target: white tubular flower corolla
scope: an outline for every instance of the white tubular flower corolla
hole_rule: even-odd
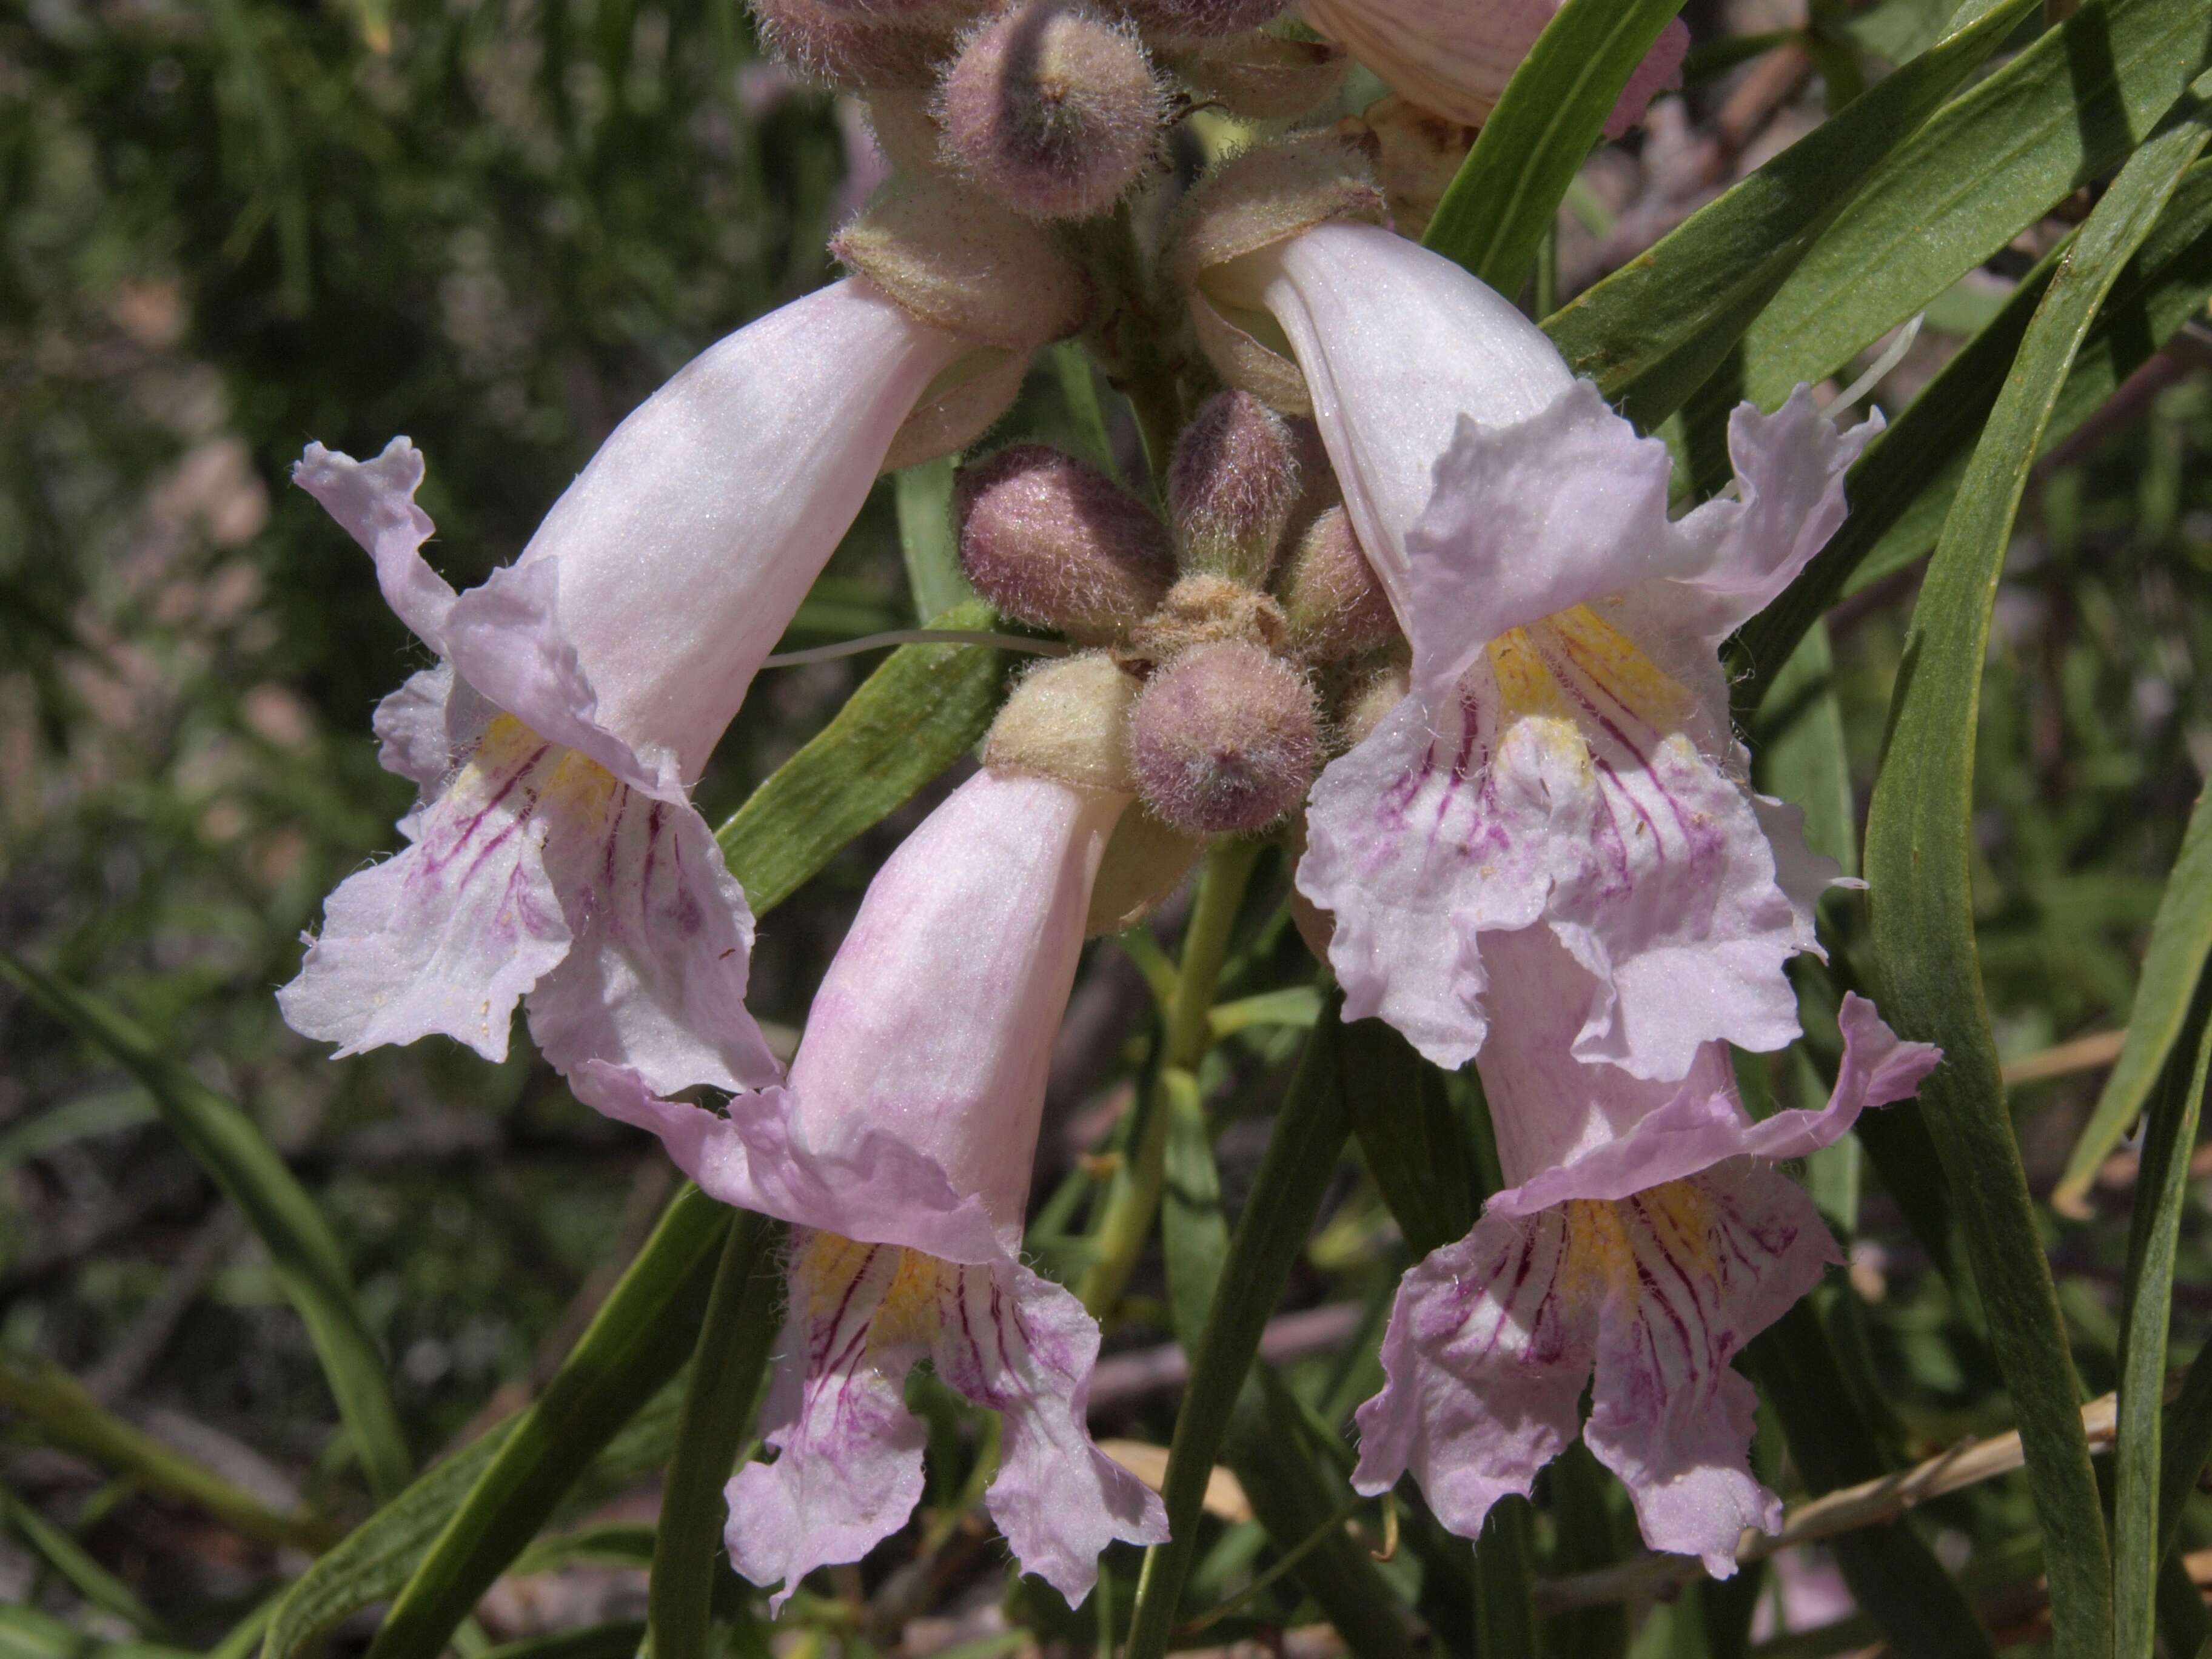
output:
[[[1003,1415],[1002,1465],[985,1501],[1016,1557],[1074,1602],[1088,1593],[1108,1542],[1161,1542],[1167,1528],[1158,1498],[1091,1444],[1085,1416],[1099,1329],[1073,1294],[1023,1267],[1018,1254],[1051,1049],[1072,985],[1100,857],[1129,794],[985,769],[963,786],[903,843],[878,874],[817,995],[787,1087],[732,1100],[726,1115],[651,1097],[629,1072],[593,1064],[578,1079],[580,1092],[602,1109],[658,1133],[679,1166],[714,1197],[794,1223],[788,1313],[763,1430],[777,1460],[745,1466],[731,1484],[727,1543],[738,1571],[787,1597],[815,1566],[854,1560],[904,1522],[923,1492],[923,1430],[902,1403],[905,1373],[925,1357],[950,1387]]]
[[[1510,79],[1564,0],[1301,0],[1301,12],[1316,32],[1344,46],[1403,98],[1455,121],[1474,126],[1485,122]],[[1690,37],[1685,24],[1672,20],[1631,79],[1604,127],[1607,137],[1618,139],[1639,121],[1657,94],[1679,87]]]
[[[779,1073],[744,1004],[753,919],[706,824],[686,798],[757,671],[857,513],[902,423],[974,342],[917,319],[863,278],[849,278],[771,313],[705,351],[623,422],[559,500],[516,562],[459,594],[422,558],[432,521],[414,502],[424,459],[404,437],[366,463],[312,444],[294,475],[370,553],[392,608],[442,660],[386,699],[376,715],[384,763],[422,787],[402,853],[349,878],[329,897],[325,928],[279,1001],[295,1030],[337,1043],[341,1054],[441,1032],[502,1059],[514,1007],[526,995],[538,1046],[564,1073],[590,1058],[635,1067],[648,1089],[762,1087]]]
[[[1298,888],[1335,921],[1328,955],[1346,992],[1346,1018],[1382,1015],[1439,1065],[1459,1066],[1483,1047],[1494,943],[1523,929],[1546,927],[1595,988],[1572,1053],[1648,1079],[1680,1079],[1707,1042],[1772,1050],[1796,1036],[1796,1000],[1782,966],[1795,951],[1816,951],[1812,906],[1835,870],[1805,848],[1799,812],[1750,790],[1716,653],[1724,635],[1773,598],[1828,539],[1844,515],[1844,475],[1879,422],[1839,434],[1802,387],[1773,415],[1740,406],[1729,426],[1739,493],[1670,520],[1667,449],[1638,434],[1515,309],[1452,263],[1385,232],[1342,222],[1320,227],[1239,260],[1214,276],[1272,314],[1293,349],[1356,529],[1413,648],[1411,694],[1316,782]]]

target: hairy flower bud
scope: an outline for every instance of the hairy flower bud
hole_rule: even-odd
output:
[[[1358,541],[1347,512],[1339,505],[1322,513],[1306,532],[1291,562],[1285,581],[1283,601],[1291,645],[1310,662],[1335,661],[1388,643],[1400,631],[1389,601]]]
[[[1217,394],[1205,404],[1176,441],[1168,471],[1166,494],[1182,568],[1187,572],[1219,575],[1256,587],[1265,583],[1287,520],[1300,493],[1296,445],[1287,422],[1250,392],[1231,390]]]
[[[1176,41],[1161,48],[1158,55],[1200,100],[1215,104],[1243,120],[1291,120],[1322,105],[1334,94],[1348,71],[1351,61],[1342,50],[1324,42],[1293,40],[1257,33],[1223,39]]]
[[[1373,103],[1358,116],[1337,124],[1337,132],[1373,149],[1379,157],[1377,170],[1395,227],[1410,239],[1422,235],[1469,151],[1480,129],[1451,119],[1392,94]]]
[[[1119,0],[1119,5],[1148,33],[1169,38],[1233,36],[1257,30],[1286,9],[1287,0]]]
[[[1141,799],[1165,823],[1194,835],[1237,833],[1262,829],[1299,805],[1322,757],[1318,711],[1312,690],[1297,669],[1255,645],[1230,641],[1198,647],[1170,663],[1147,683],[1131,717],[1131,751]]]
[[[1274,599],[1243,584],[1222,576],[1200,574],[1179,580],[1155,611],[1129,632],[1127,654],[1157,663],[1166,663],[1194,647],[1229,641],[1245,641],[1273,650],[1283,645],[1288,632],[1281,608]]]
[[[976,343],[1022,353],[1074,331],[1085,320],[1092,301],[1089,279],[1046,231],[947,180],[921,178],[882,195],[832,240],[830,251],[846,267],[868,278],[912,316]]]
[[[999,15],[967,38],[944,81],[935,106],[947,155],[981,187],[1016,210],[1034,218],[1084,218],[1105,211],[1126,192],[1158,149],[1166,108],[1164,93],[1136,32],[1066,0],[1030,0]]]
[[[884,471],[896,471],[956,453],[978,441],[1008,410],[1021,391],[1028,368],[1027,354],[992,349],[974,352],[927,393],[896,434],[884,461]]]
[[[953,32],[934,7],[869,9],[836,3],[835,0],[751,0],[763,41],[772,55],[806,77],[839,86],[863,88],[926,87],[934,79],[939,66],[953,49]]]
[[[960,471],[955,489],[961,566],[977,589],[1004,613],[1036,626],[1055,629],[1085,644],[1104,644],[1122,635],[1158,607],[1173,580],[1174,566],[1166,532],[1152,509],[1092,466],[1040,443],[1015,445]]]
[[[1312,407],[1298,367],[1250,331],[1261,297],[1237,281],[1237,261],[1324,223],[1346,219],[1387,226],[1385,201],[1368,159],[1357,146],[1333,134],[1311,134],[1279,144],[1255,148],[1235,157],[1194,189],[1180,208],[1162,262],[1164,270],[1188,298],[1193,326],[1200,344],[1224,380],[1288,413],[1308,414]]]
[[[1139,923],[1180,886],[1205,850],[1204,841],[1167,825],[1139,801],[1123,813],[1106,846],[1094,884],[1085,933],[1092,936],[1121,932]]]
[[[1411,678],[1407,665],[1402,662],[1389,663],[1357,686],[1345,700],[1335,725],[1338,745],[1348,750],[1367,738],[1411,691]]]
[[[994,771],[1048,777],[1079,787],[1125,795],[1137,793],[1129,758],[1128,723],[1139,685],[1103,653],[1091,653],[1041,665],[1024,678],[999,714],[986,739],[982,763]]]

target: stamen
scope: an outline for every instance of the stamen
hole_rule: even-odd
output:
[[[988,646],[1042,656],[1059,657],[1071,654],[1073,649],[1068,643],[977,630],[921,629],[890,630],[824,646],[769,655],[761,664],[763,668],[782,667],[842,659],[879,648],[909,644],[957,644]]]
[[[1925,318],[1924,311],[1916,314],[1902,327],[1894,341],[1864,373],[1826,406],[1832,410],[1846,409],[1872,391],[1898,366],[1917,339]]]

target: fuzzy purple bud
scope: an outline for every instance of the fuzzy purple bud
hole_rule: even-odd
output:
[[[872,9],[834,3],[834,0],[750,0],[761,36],[771,54],[803,76],[835,85],[861,88],[927,86],[953,47],[953,33],[933,7]]]
[[[1131,720],[1131,749],[1140,797],[1164,823],[1194,835],[1242,833],[1263,829],[1297,806],[1304,797],[1322,755],[1316,699],[1304,677],[1290,664],[1253,644],[1226,641],[1195,647],[1154,674],[1138,699]]]
[[[1015,445],[960,471],[955,489],[961,563],[971,583],[1002,612],[1021,621],[1060,631],[1084,644],[1103,644],[1118,638],[1157,608],[1174,578],[1173,559],[1165,530],[1149,507],[1095,468],[1041,443]]]
[[[1285,120],[1304,115],[1332,98],[1347,74],[1351,60],[1342,50],[1325,42],[1291,40],[1262,33],[1225,38],[1172,41],[1158,49],[1162,59],[1200,100],[1214,104],[1245,120]]]
[[[1242,34],[1260,28],[1285,11],[1288,0],[1119,0],[1119,4],[1147,33],[1167,37],[1218,37]]]
[[[1106,211],[1126,192],[1158,149],[1166,109],[1164,95],[1140,39],[1128,25],[1108,20],[1066,0],[1031,0],[1000,15],[969,36],[943,82],[936,105],[946,155],[978,185],[1010,207],[1035,219],[1085,218]]]
[[[1284,584],[1284,606],[1291,646],[1310,662],[1337,661],[1388,643],[1399,631],[1389,601],[1359,543],[1346,511],[1341,506],[1331,507],[1316,518],[1300,542]]]
[[[1296,446],[1285,420],[1248,392],[1228,390],[1207,400],[1175,445],[1165,488],[1182,568],[1187,572],[1222,575],[1255,587],[1265,582],[1290,514],[1300,496]]]

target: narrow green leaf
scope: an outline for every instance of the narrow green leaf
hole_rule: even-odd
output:
[[[2081,1133],[2051,1201],[2062,1210],[2087,1191],[2098,1170],[2140,1112],[2182,1032],[2208,955],[2212,955],[2212,789],[2205,790],[2195,804],[2177,860],[2161,897],[2119,1059],[2108,1076],[2092,1115]]]
[[[88,1602],[120,1618],[143,1634],[161,1638],[166,1635],[161,1621],[127,1586],[100,1565],[68,1533],[46,1519],[37,1510],[4,1486],[0,1486],[0,1524],[15,1532],[23,1543],[47,1561]]]
[[[909,799],[983,735],[996,707],[1002,674],[1002,653],[987,646],[920,645],[900,647],[863,684],[826,727],[766,781],[717,833],[725,857],[759,916],[818,872],[839,849]],[[979,600],[939,614],[932,627],[973,630],[990,628],[995,614]]]
[[[1833,659],[1826,630],[1816,622],[1776,676],[1753,731],[1753,744],[1760,785],[1765,791],[1802,808],[1806,843],[1814,851],[1835,860],[1845,877],[1856,877],[1859,868],[1855,800],[1840,705],[1835,694]]]
[[[1814,1496],[1890,1473],[1844,1376],[1812,1301],[1802,1298],[1746,1347],[1745,1363],[1780,1420],[1798,1469]],[[1843,1534],[1829,1541],[1856,1600],[1903,1659],[1966,1659],[1995,1654],[1990,1639],[1963,1593],[1907,1521],[1899,1520]]]
[[[1446,1094],[1442,1073],[1421,1058],[1406,1040],[1381,1019],[1370,1018],[1344,1026],[1340,1040],[1352,1130],[1387,1206],[1416,1258],[1464,1237],[1474,1224],[1483,1193],[1462,1122]]]
[[[106,1051],[143,1085],[169,1128],[246,1218],[269,1252],[287,1295],[303,1319],[374,1493],[382,1501],[404,1488],[412,1467],[380,1356],[356,1301],[343,1251],[322,1213],[251,1119],[159,1048],[149,1037],[107,1006],[0,951],[0,972],[51,1015]]]
[[[1051,348],[1050,352],[1073,434],[1075,453],[1118,482],[1121,477],[1091,358],[1079,341],[1062,341]]]
[[[2035,7],[2036,0],[2003,0],[1978,18],[1959,23],[1951,33],[1689,218],[1650,249],[1575,299],[1543,325],[1578,374],[1589,375],[1647,428],[1669,414],[1721,363],[1745,326],[1877,167],[1914,134]]]
[[[2078,1384],[2010,1124],[1978,969],[1969,867],[1974,744],[1991,607],[2015,512],[2045,424],[2090,321],[2207,138],[2193,108],[2153,136],[2128,163],[2081,230],[2036,313],[1954,503],[1913,616],[1866,837],[1873,938],[1892,1021],[1903,1035],[1940,1043],[1946,1060],[1920,1091],[1923,1113],[1947,1172],[2021,1431],[2051,1579],[2056,1652],[2070,1659],[2111,1651],[2111,1564],[2103,1516],[2078,1411]]]
[[[516,1419],[510,1418],[422,1474],[395,1499],[385,1504],[322,1557],[289,1589],[270,1620],[262,1649],[267,1659],[283,1659],[310,1650],[335,1626],[354,1613],[397,1594],[511,1433]]]
[[[44,1363],[0,1358],[0,1405],[35,1424],[43,1437],[132,1478],[149,1488],[198,1506],[242,1534],[269,1544],[316,1551],[329,1545],[333,1531],[313,1517],[280,1514],[195,1460],[176,1451],[107,1410],[62,1370]]]
[[[2162,1555],[2172,1549],[2184,1510],[2212,1452],[2212,1341],[2203,1346],[2189,1367],[2178,1395],[2168,1407],[2161,1426],[2161,1466],[2159,1547]]]
[[[2169,1060],[2143,1135],[2121,1313],[2113,1510],[2115,1650],[2118,1659],[2150,1659],[2156,1626],[2156,1571],[2164,1552],[2159,1547],[2163,1395],[2175,1255],[2208,1072],[2212,1066],[2212,1020],[2208,1018],[2208,997],[2193,996],[2194,1064],[2182,1048]]]
[[[0,1659],[198,1659],[187,1650],[152,1643],[102,1641],[66,1623],[30,1608],[0,1604]]]
[[[1161,1227],[1173,1328],[1186,1348],[1194,1351],[1205,1328],[1230,1243],[1210,1130],[1195,1076],[1180,1066],[1162,1069],[1158,1108],[1167,1113]]]
[[[975,603],[977,597],[958,562],[957,532],[953,519],[954,463],[947,457],[901,471],[894,476],[894,492],[902,553],[917,618],[924,623],[957,607]]]
[[[735,1213],[688,1184],[666,1210],[653,1233],[539,1398],[522,1413],[398,1594],[369,1650],[371,1659],[434,1659],[486,1589],[543,1526],[552,1506],[599,1449],[684,1362],[707,1301],[718,1258]],[[271,1635],[270,1659],[283,1659]]]
[[[1851,514],[1838,533],[1780,597],[1743,629],[1735,651],[1738,713],[1754,711],[1807,627],[1850,587],[1863,562],[1887,553],[1883,542],[1894,526],[1924,512],[1923,502],[1947,507],[2050,281],[2075,245],[2069,238],[2024,279],[2001,313],[1964,347],[1862,458],[1846,481]],[[2075,361],[2045,432],[2046,443],[2062,418],[2077,424],[2212,297],[2212,163],[2192,168],[2106,302]],[[1906,550],[1914,557],[1928,545],[1923,542]]]
[[[623,1567],[650,1567],[653,1556],[658,1529],[654,1524],[640,1522],[610,1521],[593,1523],[561,1533],[538,1537],[507,1569],[510,1576],[527,1576],[578,1564]]]
[[[1233,1231],[1222,1276],[1237,1294],[1216,1299],[1196,1352],[1174,1434],[1164,1495],[1172,1538],[1148,1550],[1139,1582],[1127,1651],[1129,1659],[1160,1659],[1174,1630],[1181,1594],[1198,1546],[1204,1491],[1267,1321],[1279,1300],[1307,1237],[1348,1134],[1338,1062],[1340,999],[1334,997],[1310,1035],[1282,1105],[1249,1200]]]
[[[646,1634],[646,1626],[638,1620],[613,1621],[546,1633],[484,1649],[474,1659],[634,1659]]]
[[[1630,78],[1680,7],[1682,0],[1569,0],[1557,11],[1511,78],[1431,218],[1423,244],[1455,259],[1498,292],[1517,295],[1565,197]]]
[[[1740,344],[1741,394],[1765,407],[1776,406],[1799,381],[1817,381],[1926,305],[2069,195],[2122,161],[2204,69],[2212,40],[2201,0],[2094,0],[1933,117],[1867,184],[1744,331]]]
[[[1549,1571],[1559,1575],[1611,1565],[1624,1556],[1608,1504],[1611,1479],[1578,1437],[1548,1467],[1549,1509],[1557,1542]],[[1543,1636],[1547,1651],[1564,1659],[1620,1659],[1629,1646],[1629,1619],[1625,1604],[1609,1603],[1556,1614],[1544,1621]]]
[[[780,1328],[781,1224],[738,1211],[723,1249],[697,1344],[663,1493],[648,1594],[653,1659],[703,1659],[708,1650],[710,1604],[726,1512],[722,1492],[751,1425],[763,1375]]]
[[[1531,1601],[1534,1575],[1533,1510],[1528,1498],[1509,1494],[1490,1510],[1474,1547],[1477,1653],[1483,1655],[1534,1655],[1538,1651],[1539,1631]]]

